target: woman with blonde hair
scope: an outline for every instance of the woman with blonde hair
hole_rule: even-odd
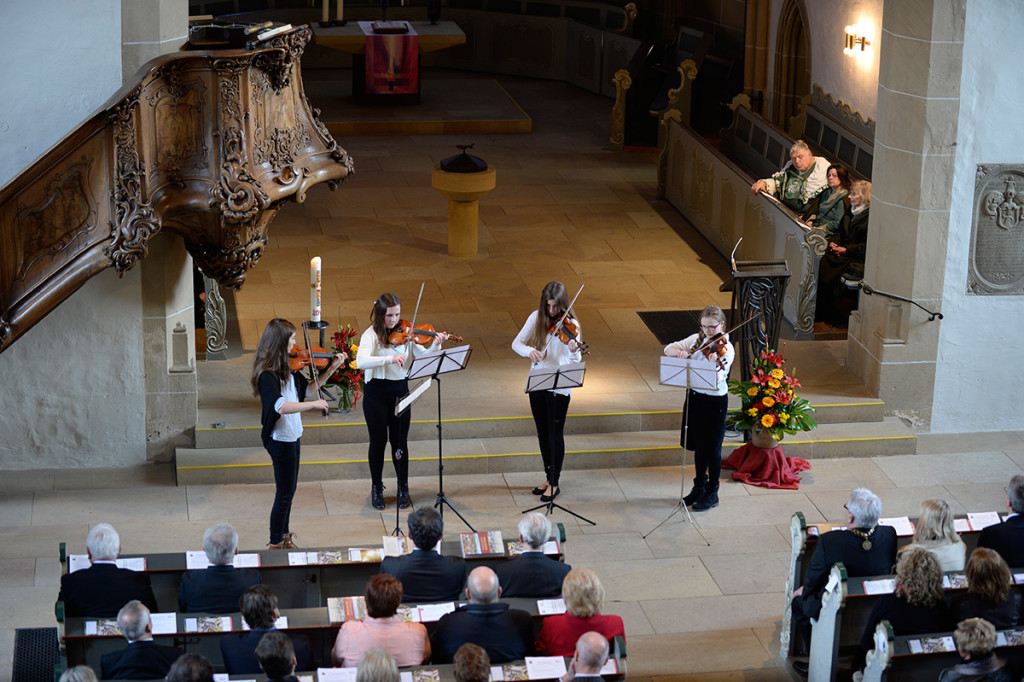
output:
[[[996,551],[986,548],[977,548],[972,553],[966,565],[966,575],[968,582],[968,592],[954,599],[954,609],[958,621],[976,617],[983,618],[999,629],[1011,628],[1018,624],[1020,613],[1020,595],[1011,589],[1011,572],[1005,560]]]
[[[941,671],[938,682],[1011,682],[1013,678],[1006,666],[1006,662],[993,654],[997,640],[995,626],[983,619],[977,617],[961,621],[958,625],[953,635],[959,655],[964,660],[959,664]]]
[[[942,571],[960,571],[964,569],[966,556],[966,546],[954,528],[953,513],[948,503],[940,499],[927,499],[920,504],[920,515],[916,526],[912,544],[903,548],[901,552],[917,549],[922,549],[931,552],[938,559]]]
[[[604,603],[605,591],[596,572],[587,568],[573,568],[563,580],[562,596],[567,608],[567,613],[545,618],[536,643],[537,654],[544,656],[573,656],[577,641],[585,632],[596,631],[610,641],[616,636],[625,636],[623,621],[619,615],[603,615],[599,612]]]

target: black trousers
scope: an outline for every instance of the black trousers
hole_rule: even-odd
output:
[[[544,390],[529,393],[530,405],[536,427],[541,454],[548,483],[554,487],[558,487],[565,454],[564,425],[571,396],[558,394]]]
[[[728,409],[728,395],[709,395],[691,390],[684,405],[681,439],[681,446],[694,451],[694,459],[697,481],[707,480],[717,490],[722,464],[722,445],[724,438],[726,418]]]
[[[297,485],[300,462],[300,441],[284,442],[271,439],[265,446],[272,460],[275,482],[275,497],[270,516],[270,542],[274,544],[282,542],[284,535],[289,532],[290,512]]]
[[[382,476],[385,447],[390,442],[392,458],[399,484],[408,484],[408,445],[407,441],[411,418],[411,410],[407,410],[402,416],[395,416],[395,407],[401,398],[408,393],[408,380],[395,380],[373,379],[365,384],[363,411],[369,434],[368,461],[373,485],[382,485]]]

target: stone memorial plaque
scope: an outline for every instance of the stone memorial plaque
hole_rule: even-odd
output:
[[[1024,295],[1024,165],[1012,164],[986,164],[977,167],[967,288],[967,294],[986,295]]]

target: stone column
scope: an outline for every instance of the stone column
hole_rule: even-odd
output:
[[[910,298],[933,310],[942,307],[958,122],[966,0],[903,0],[885,3],[882,27],[875,150],[865,281],[874,288]],[[917,431],[929,430],[939,341],[939,323],[929,322],[927,314],[908,304],[861,294],[860,310],[851,316],[846,363],[866,385],[888,404],[886,408],[910,420]]]
[[[140,67],[151,59],[170,52],[178,51],[187,40],[188,18],[188,0],[121,0],[122,53],[122,80],[126,83],[132,80]]]

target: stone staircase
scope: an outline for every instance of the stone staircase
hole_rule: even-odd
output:
[[[574,403],[566,423],[566,470],[575,470],[674,465],[680,462],[679,433],[681,411],[647,411],[573,414]],[[802,391],[816,408],[817,430],[788,437],[783,444],[786,454],[811,460],[836,457],[866,457],[916,453],[916,436],[897,418],[884,416],[884,403],[876,399],[844,396],[837,393]],[[532,419],[526,415],[502,417],[442,419],[442,450],[447,474],[531,471],[540,469],[539,453]],[[175,464],[178,485],[273,482],[271,463],[260,443],[260,428],[256,426],[196,427],[195,448],[177,448]],[[315,419],[307,419],[303,438],[301,480],[354,479],[367,478],[365,425],[358,410],[351,415],[338,415],[343,421],[319,425]],[[414,419],[410,433],[410,476],[436,475],[439,449],[436,419]],[[743,443],[726,439],[723,458]],[[434,411],[426,406],[415,413],[418,418],[429,415]],[[385,465],[385,477],[391,469]]]

